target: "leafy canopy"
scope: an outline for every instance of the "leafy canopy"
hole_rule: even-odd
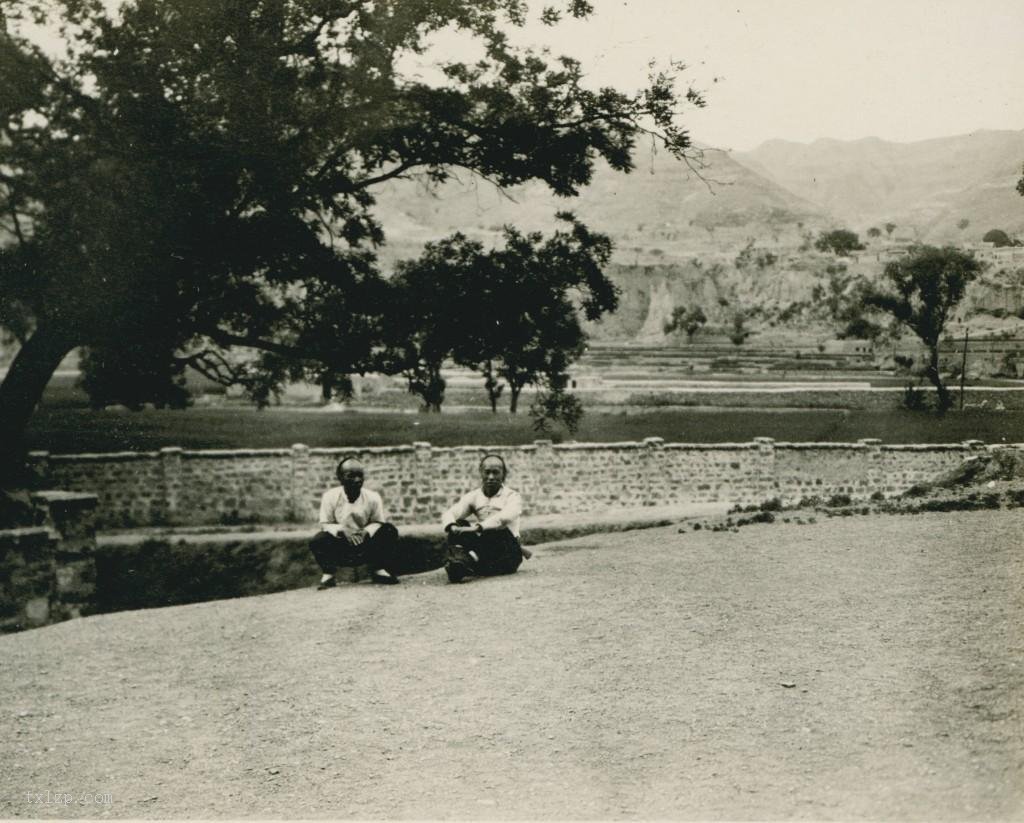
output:
[[[847,256],[853,251],[861,250],[865,248],[856,233],[845,229],[838,229],[826,232],[821,232],[814,245],[820,251],[833,253],[839,256]]]
[[[423,397],[426,408],[438,410],[443,399],[442,363],[448,358],[481,372],[495,391],[502,381],[509,386],[513,412],[523,386],[539,382],[563,390],[565,370],[582,352],[586,339],[580,315],[591,321],[617,308],[617,289],[603,272],[611,256],[611,241],[603,234],[592,232],[569,212],[556,215],[564,226],[546,237],[540,232],[524,233],[506,226],[500,247],[489,250],[460,233],[428,246],[419,259],[402,263],[391,283],[389,303],[399,308],[384,337],[388,342],[380,364],[384,371],[400,371],[408,377],[411,391]]]
[[[968,285],[983,269],[983,264],[971,255],[953,247],[939,248],[931,246],[922,246],[913,250],[907,257],[887,264],[884,273],[887,289],[868,292],[864,298],[866,304],[882,310],[912,330],[928,348],[930,358],[926,373],[938,392],[940,410],[946,410],[952,402],[939,373],[938,345],[949,316],[963,297]]]
[[[387,180],[415,175],[437,184],[456,171],[473,173],[502,187],[539,179],[560,195],[572,196],[590,181],[598,159],[628,172],[638,137],[651,135],[684,161],[691,143],[678,118],[683,104],[704,105],[697,91],[676,91],[679,65],[651,74],[648,87],[634,92],[588,87],[579,62],[512,45],[506,30],[525,23],[529,7],[521,0],[129,0],[112,13],[103,0],[4,0],[0,59],[0,322],[23,339],[40,338],[0,388],[0,422],[21,432],[58,351],[82,345],[101,349],[140,345],[174,367],[147,370],[172,376],[187,364],[224,383],[241,383],[263,400],[285,379],[303,378],[332,383],[371,364],[384,326],[393,318],[373,251],[385,238],[374,212],[374,188]],[[473,63],[441,58],[435,82],[424,80],[415,69],[436,36],[453,30],[480,43],[482,55]],[[58,56],[44,51],[30,37],[33,22],[59,29],[67,48]],[[584,0],[571,0],[543,13],[545,23],[592,13]]]

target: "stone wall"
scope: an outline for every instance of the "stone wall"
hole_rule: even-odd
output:
[[[367,487],[381,491],[391,520],[399,524],[437,522],[441,512],[463,491],[477,484],[477,465],[481,455],[490,450],[503,455],[510,469],[509,483],[523,494],[530,515],[599,511],[612,507],[662,506],[702,502],[757,503],[776,496],[789,503],[808,495],[866,497],[877,491],[893,495],[956,465],[981,443],[917,446],[884,446],[878,441],[838,444],[776,443],[767,437],[736,444],[666,444],[658,437],[638,442],[554,445],[544,439],[527,446],[438,448],[422,442],[406,446],[350,449],[309,448],[303,445],[278,450],[196,451],[168,448],[158,452],[75,455],[33,454],[33,466],[44,485],[98,495],[97,526],[106,529],[137,526],[315,522],[320,496],[334,481],[334,469],[341,456],[358,454],[368,467]]]
[[[97,500],[94,495],[62,492],[42,492],[32,496],[39,523],[38,527],[0,530],[0,633],[37,627],[88,614],[95,610],[96,580],[95,552],[96,548],[95,517]]]

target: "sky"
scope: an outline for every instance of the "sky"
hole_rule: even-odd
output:
[[[706,94],[707,108],[687,111],[682,122],[697,143],[723,149],[746,151],[773,137],[807,143],[819,138],[853,140],[871,136],[901,142],[965,134],[981,129],[1024,129],[1024,0],[591,0],[596,13],[584,22],[567,18],[553,28],[534,22],[510,33],[516,43],[549,46],[554,54],[567,54],[581,59],[591,83],[631,90],[643,87],[651,60],[664,66],[674,59],[689,65],[686,81]],[[465,59],[458,41],[440,45],[444,56]],[[545,4],[560,5],[559,0],[530,0],[537,11]],[[114,9],[122,0],[105,0]]]
[[[596,13],[589,21],[565,21],[554,29],[534,24],[516,37],[550,43],[553,51],[581,58],[592,82],[633,88],[643,84],[649,60],[681,60],[691,68],[686,76],[694,86],[706,92],[708,107],[683,119],[696,141],[723,149],[748,150],[773,137],[807,143],[819,138],[850,140],[872,136],[900,142],[963,134],[982,129],[1024,129],[1024,0],[679,0],[591,0]]]

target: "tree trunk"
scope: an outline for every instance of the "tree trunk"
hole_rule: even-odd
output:
[[[522,385],[509,382],[510,394],[510,414],[517,414],[519,396],[523,387]]]
[[[938,396],[938,404],[937,406],[939,413],[945,413],[953,404],[952,398],[948,390],[942,381],[939,369],[939,361],[938,344],[929,344],[930,361],[925,373],[928,378],[936,388]]]
[[[497,414],[497,405],[504,387],[494,372],[492,361],[488,360],[485,371],[485,388],[487,392],[491,408],[493,414]]]
[[[0,487],[12,486],[23,482],[26,429],[47,385],[60,363],[76,344],[68,337],[41,324],[20,349],[0,387]]]

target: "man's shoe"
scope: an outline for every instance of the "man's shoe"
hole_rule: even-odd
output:
[[[388,574],[382,574],[378,572],[373,572],[371,575],[371,582],[375,584],[386,585],[393,585],[401,583],[398,577]]]
[[[316,587],[317,590],[320,591],[336,587],[337,583],[336,578],[333,576],[325,580],[320,581]]]
[[[445,564],[445,569],[449,583],[462,583],[466,577],[470,575],[470,569],[464,564],[457,560],[450,560]]]

